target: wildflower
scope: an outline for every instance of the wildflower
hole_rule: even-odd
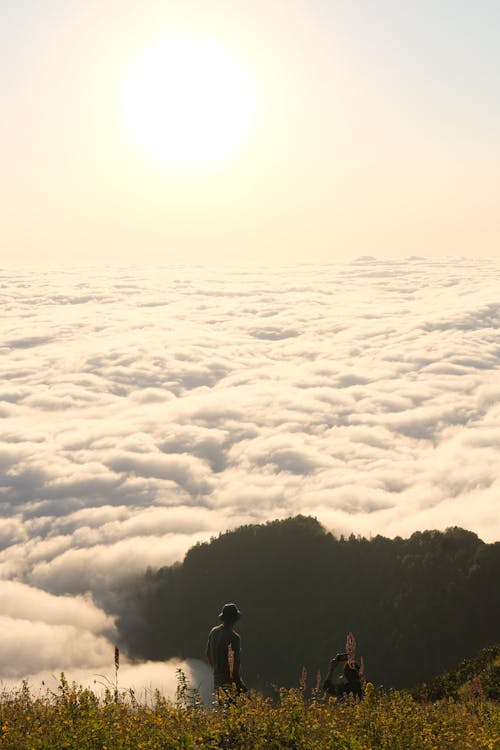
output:
[[[364,689],[366,698],[371,700],[374,696],[374,686],[372,682],[367,682]]]

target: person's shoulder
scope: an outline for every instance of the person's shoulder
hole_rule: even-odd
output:
[[[220,625],[216,625],[211,629],[209,633],[209,637],[213,635],[214,633],[219,632],[222,628],[224,626]]]

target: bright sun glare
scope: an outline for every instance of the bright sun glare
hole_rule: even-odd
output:
[[[154,160],[181,171],[203,170],[218,165],[237,153],[249,136],[256,121],[258,105],[255,81],[242,63],[227,50],[210,39],[186,34],[173,34],[164,37],[145,51],[133,62],[124,79],[120,92],[120,106],[123,123],[135,144],[139,146]]]

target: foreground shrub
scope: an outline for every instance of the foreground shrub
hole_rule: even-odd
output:
[[[433,703],[416,702],[408,693],[394,692],[383,694],[370,689],[362,702],[313,699],[305,700],[302,691],[282,690],[274,700],[254,694],[234,698],[226,707],[217,709],[203,707],[197,694],[181,680],[176,702],[168,701],[158,693],[153,693],[145,702],[138,702],[132,692],[108,692],[100,699],[90,690],[68,684],[63,677],[58,690],[35,696],[25,683],[17,692],[0,694],[0,749],[11,750],[211,750],[226,748],[233,750],[406,750],[497,750],[500,746],[500,704],[479,699],[458,702],[450,700]]]

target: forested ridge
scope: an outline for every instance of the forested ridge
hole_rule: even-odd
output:
[[[243,526],[190,549],[182,563],[148,572],[130,586],[117,623],[123,640],[133,658],[164,659],[178,656],[203,658],[207,632],[216,622],[220,606],[227,601],[236,601],[245,615],[238,626],[243,646],[242,663],[246,681],[257,688],[296,684],[303,664],[308,668],[311,682],[319,667],[324,675],[331,656],[344,648],[346,631],[353,630],[358,642],[358,656],[363,654],[368,679],[388,687],[409,687],[429,679],[500,639],[500,543],[486,544],[473,533],[456,527],[443,531],[416,532],[408,539],[337,537],[328,532],[314,518],[299,516],[282,521]]]

